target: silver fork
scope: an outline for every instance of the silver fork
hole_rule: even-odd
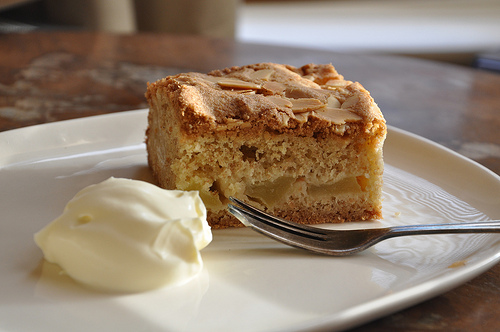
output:
[[[228,210],[245,225],[264,235],[291,246],[319,253],[335,256],[344,256],[360,252],[372,246],[381,241],[394,237],[414,235],[464,233],[500,233],[500,220],[494,220],[482,222],[469,222],[402,226],[368,229],[342,230],[329,230],[300,224],[270,215],[234,197],[229,197],[232,204],[228,204]]]

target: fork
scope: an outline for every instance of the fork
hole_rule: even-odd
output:
[[[313,252],[335,256],[344,256],[360,252],[386,239],[402,236],[438,234],[467,233],[500,233],[500,220],[493,220],[482,222],[469,222],[399,226],[369,229],[339,230],[329,230],[297,223],[273,216],[246,203],[234,197],[229,197],[232,204],[228,204],[228,210],[245,225],[266,236],[291,246],[308,250]]]

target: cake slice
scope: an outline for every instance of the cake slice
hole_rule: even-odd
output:
[[[167,189],[198,190],[208,210],[208,223],[215,229],[241,225],[239,221],[227,212],[228,197],[233,196],[271,213],[296,222],[309,224],[366,220],[381,218],[381,197],[383,168],[382,149],[386,134],[386,125],[382,114],[370,95],[360,84],[347,81],[330,65],[309,64],[300,68],[272,63],[262,63],[213,71],[207,74],[189,73],[170,76],[148,85],[146,96],[150,106],[146,139],[149,165],[160,186]]]

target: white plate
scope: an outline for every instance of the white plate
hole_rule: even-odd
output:
[[[41,252],[33,243],[33,234],[59,215],[68,200],[81,188],[113,176],[151,181],[143,142],[147,111],[140,110],[18,129],[0,134],[0,309],[0,329],[7,331],[138,331],[281,331],[348,328],[399,310],[451,289],[482,273],[500,260],[500,238],[497,234],[475,235],[439,235],[399,238],[386,241],[361,254],[342,258],[320,256],[284,246],[247,229],[214,230],[214,240],[202,253],[205,265],[202,275],[184,286],[131,295],[102,294],[87,290],[60,273],[56,267],[43,262]],[[500,217],[500,178],[484,168],[436,144],[391,127],[385,147],[386,169],[384,191],[384,221],[362,224],[370,227],[389,225],[494,219]],[[344,228],[360,225],[348,224],[331,227]]]

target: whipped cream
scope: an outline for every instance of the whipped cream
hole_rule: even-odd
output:
[[[126,179],[111,178],[103,182],[84,188],[69,202],[61,215],[36,234],[34,238],[36,243],[41,249],[47,261],[58,264],[70,277],[86,285],[100,290],[116,292],[135,292],[149,290],[165,286],[185,283],[200,273],[203,267],[202,259],[199,251],[211,242],[212,234],[206,219],[206,208],[196,191],[165,190],[146,182]]]

